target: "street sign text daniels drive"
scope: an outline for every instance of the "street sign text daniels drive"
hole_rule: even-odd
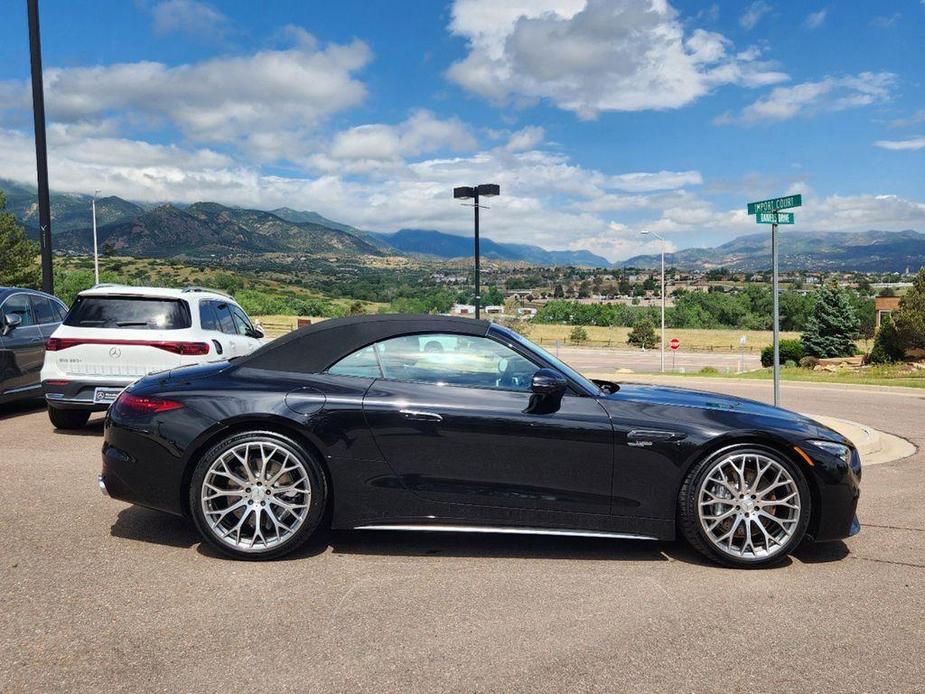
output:
[[[759,212],[756,216],[756,222],[760,224],[794,224],[794,213],[767,213]]]
[[[774,212],[781,209],[785,209],[802,206],[802,194],[793,195],[761,201],[748,203],[747,209],[749,216],[761,212]]]

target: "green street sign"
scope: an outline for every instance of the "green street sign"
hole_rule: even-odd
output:
[[[756,216],[756,222],[760,224],[794,224],[794,213],[763,213],[759,212]]]
[[[756,214],[760,212],[774,212],[778,210],[799,207],[802,205],[802,194],[788,196],[756,202],[748,203],[747,208],[749,215]]]

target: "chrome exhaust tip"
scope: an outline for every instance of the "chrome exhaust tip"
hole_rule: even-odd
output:
[[[100,490],[103,495],[108,497],[109,493],[106,486],[104,475],[100,474],[98,476],[98,485]]]

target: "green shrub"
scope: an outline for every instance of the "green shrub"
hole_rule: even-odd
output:
[[[574,326],[570,332],[569,338],[573,343],[580,344],[588,340],[588,334],[586,330],[581,326]]]
[[[655,347],[656,343],[656,337],[654,325],[648,318],[643,317],[635,322],[627,340],[628,344],[635,345],[645,349],[650,349]]]
[[[784,367],[789,368],[795,368],[798,366],[797,362],[791,359],[789,359],[784,363]]]
[[[786,339],[780,340],[779,347],[779,358],[781,364],[791,360],[796,365],[804,356],[804,350],[802,341],[798,339]],[[761,351],[761,364],[765,367],[769,367],[773,365],[773,345],[768,345]]]
[[[709,366],[705,366],[699,370],[699,373],[706,375],[718,374],[720,372],[715,367]]]
[[[866,361],[873,363],[889,363],[903,360],[905,356],[905,350],[895,325],[892,321],[887,320],[882,323],[876,336],[874,345]]]

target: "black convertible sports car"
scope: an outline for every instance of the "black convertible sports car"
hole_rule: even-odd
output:
[[[191,517],[205,540],[230,555],[250,559],[278,557],[298,547],[325,523],[335,528],[524,533],[671,540],[679,533],[713,560],[736,566],[763,566],[782,559],[804,539],[833,540],[858,532],[856,512],[861,472],[858,452],[843,436],[805,417],[753,401],[680,389],[589,380],[510,329],[483,321],[433,316],[372,316],[330,320],[290,333],[244,358],[149,375],[127,388],[108,411],[100,488],[115,498]]]

